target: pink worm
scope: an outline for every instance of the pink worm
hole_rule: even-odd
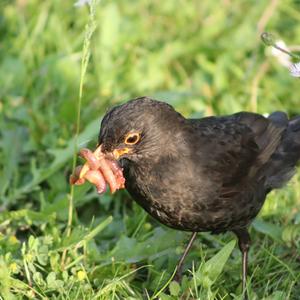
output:
[[[111,193],[113,193],[119,188],[119,184],[118,184],[115,176],[108,162],[105,158],[104,154],[101,151],[101,147],[102,146],[98,147],[94,153],[90,150],[85,148],[80,151],[80,155],[85,159],[87,160],[88,167],[93,170],[95,170],[100,169],[106,182],[108,183],[110,187]],[[88,172],[83,176],[87,176],[85,175],[90,171],[86,171]],[[96,151],[99,149],[100,147],[100,151]]]
[[[70,177],[70,184],[81,185],[87,180],[96,186],[99,193],[103,193],[106,189],[106,181],[109,185],[112,193],[113,193],[118,189],[125,188],[125,178],[123,177],[123,173],[117,162],[113,158],[112,154],[103,154],[101,145],[93,152],[90,150],[85,148],[80,150],[80,154],[87,162],[82,166],[76,167],[75,172]]]
[[[97,192],[101,194],[101,193],[105,192],[106,188],[106,183],[103,176],[101,172],[97,170],[90,170],[86,172],[85,177],[81,178],[79,176],[83,166],[80,165],[75,168],[75,172],[70,177],[70,184],[79,185],[80,185],[84,184],[86,180],[95,185],[97,189]]]
[[[116,178],[116,180],[118,184],[118,189],[123,188],[125,188],[125,178],[123,177],[123,173],[121,168],[119,166],[117,162],[109,159],[107,159],[107,163],[108,163]]]
[[[80,185],[85,183],[85,178],[79,178],[79,175],[83,167],[84,166],[80,165],[75,168],[74,174],[71,174],[70,178],[69,179],[70,184],[73,185],[73,184],[76,185]]]
[[[90,170],[86,173],[85,177],[88,181],[95,185],[97,189],[97,192],[100,194],[104,193],[106,190],[106,183],[104,178],[101,172],[97,170]]]

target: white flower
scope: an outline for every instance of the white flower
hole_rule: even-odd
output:
[[[290,72],[293,77],[300,77],[300,62],[293,64],[289,67]]]
[[[290,66],[291,68],[292,61],[291,63],[291,58],[288,54],[283,52],[278,49],[277,49],[273,46],[271,50],[271,54],[275,57],[276,57],[279,63],[285,67],[289,68]],[[275,45],[287,51],[289,51],[289,50],[284,41],[280,40],[278,41],[276,41]]]
[[[93,0],[79,0],[73,5],[76,7],[81,7],[85,5],[90,5],[92,1]]]

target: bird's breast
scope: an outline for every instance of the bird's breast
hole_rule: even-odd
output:
[[[201,202],[202,193],[206,189],[200,189],[201,185],[201,178],[194,179],[192,167],[186,166],[185,168],[183,162],[179,159],[174,161],[171,157],[162,157],[155,162],[145,162],[137,164],[129,164],[124,169],[124,175],[126,179],[126,188],[136,202],[146,210],[149,214],[160,222],[170,227],[182,230],[193,230],[194,226],[191,222],[191,218],[195,212],[200,216],[199,212],[205,209]],[[203,217],[201,222],[197,218],[197,228],[206,225],[201,223],[206,223]]]
[[[176,229],[187,231],[224,231],[235,226],[247,224],[256,213],[255,204],[256,206],[255,195],[249,191],[243,194],[243,198],[240,194],[235,195],[234,199],[219,199],[219,183],[214,181],[209,175],[201,174],[201,170],[195,170],[194,166],[187,166],[179,160],[174,164],[168,164],[166,160],[161,160],[155,164],[138,164],[127,166],[124,170],[124,175],[126,179],[126,188],[136,202],[146,210],[150,215],[163,224]]]

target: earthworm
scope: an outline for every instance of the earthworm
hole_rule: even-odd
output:
[[[91,169],[93,170],[100,169],[104,177],[106,182],[108,183],[110,187],[111,193],[114,193],[118,188],[118,182],[117,184],[116,178],[107,161],[104,155],[101,151],[101,144],[95,151],[94,153],[88,149],[81,149],[80,154],[85,160],[86,158],[87,162],[84,166],[80,173],[80,178],[82,178],[82,176],[86,176],[86,175],[88,171],[85,170],[85,165],[89,166],[88,167],[88,170]]]
[[[74,174],[71,174],[70,178],[69,179],[70,184],[73,185],[73,184],[76,185],[80,185],[85,183],[85,178],[79,178],[79,175],[83,167],[84,166],[80,165],[75,168]]]
[[[75,168],[75,172],[70,177],[70,184],[79,185],[80,185],[84,184],[86,180],[95,185],[99,194],[105,192],[106,188],[106,183],[104,178],[100,170],[88,170],[83,178],[79,178],[79,175],[83,167],[83,166],[80,165]]]
[[[117,162],[109,159],[106,160],[114,174],[115,175],[118,186],[118,189],[126,187],[125,186],[125,178],[123,177],[123,173],[121,168],[119,166]]]
[[[97,192],[100,194],[106,191],[106,183],[104,178],[102,174],[99,170],[90,170],[86,173],[85,177],[88,181],[95,185],[97,189]]]
[[[112,160],[112,157],[108,154],[102,153],[101,145],[93,152],[86,148],[81,149],[79,154],[87,161],[83,166],[76,167],[75,172],[70,177],[70,184],[81,185],[87,180],[96,186],[98,193],[103,193],[106,189],[106,182],[108,183],[112,194],[118,189],[124,188],[125,180],[123,176],[122,170],[116,161]]]
[[[100,167],[100,163],[99,160],[91,150],[86,148],[82,148],[84,149],[81,149],[79,155],[85,159],[86,159],[89,167],[89,169],[96,170]]]

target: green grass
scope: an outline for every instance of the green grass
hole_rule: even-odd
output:
[[[283,109],[292,116],[300,112],[299,83],[269,52],[260,41],[259,36],[264,29],[282,38],[289,45],[299,45],[300,23],[299,3],[295,1],[161,1],[100,1],[96,7],[95,23],[97,27],[89,43],[91,54],[86,74],[82,75],[82,52],[89,16],[88,6],[75,9],[73,1],[27,0],[9,1],[1,0],[0,5],[0,161],[0,299],[155,299],[241,299],[241,258],[232,234],[220,235],[200,234],[186,262],[186,274],[181,285],[169,281],[189,234],[166,228],[149,217],[124,191],[99,197],[89,185],[75,188],[73,195],[68,182],[74,151],[74,143],[78,146],[95,146],[101,118],[108,107],[137,96],[148,95],[167,101],[186,116],[199,117],[212,114],[228,114],[242,110],[257,111],[261,114]],[[300,261],[300,171],[287,187],[270,195],[260,215],[251,228],[253,244],[250,254],[250,273],[248,289],[252,299],[278,300],[299,299]],[[77,121],[78,97],[81,83],[83,88],[80,125]],[[170,293],[161,290],[168,285]],[[73,224],[68,232],[68,222]]]

